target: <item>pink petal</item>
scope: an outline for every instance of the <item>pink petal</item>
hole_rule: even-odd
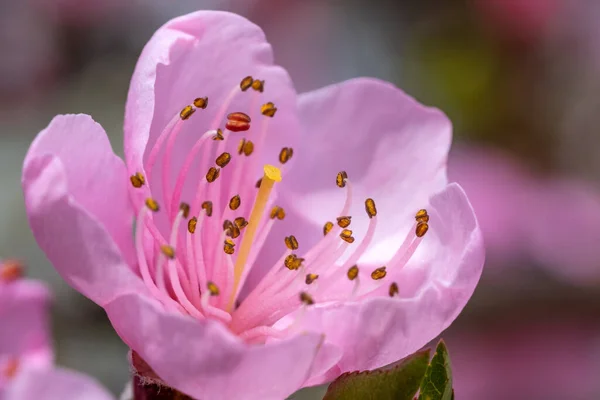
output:
[[[153,303],[135,293],[117,298],[105,307],[115,329],[131,348],[138,353],[167,384],[191,396],[201,399],[242,399],[280,400],[298,390],[309,376],[315,360],[315,356],[322,342],[322,336],[318,334],[303,334],[281,341],[263,345],[249,346],[244,344],[221,324],[212,320],[199,321],[179,315],[165,313]]]
[[[87,116],[57,116],[47,129],[43,131],[33,144],[25,160],[22,182],[29,222],[36,240],[63,278],[79,291],[100,305],[104,304],[120,293],[130,291],[145,291],[145,287],[123,258],[123,250],[132,237],[132,218],[127,201],[126,184],[128,179],[122,162],[112,154],[103,130]],[[61,141],[61,133],[65,135]]]
[[[132,227],[133,215],[127,192],[129,181],[123,161],[114,154],[104,129],[88,115],[80,114],[76,115],[57,115],[44,130],[40,132],[30,147],[25,159],[22,181],[24,189],[30,185],[29,178],[42,172],[30,168],[34,163],[38,163],[40,158],[51,156],[59,162],[64,170],[66,182],[70,196],[103,227],[119,247],[124,256],[131,264],[134,260]],[[36,196],[35,203],[43,202],[42,192],[31,194]]]
[[[47,400],[69,399],[70,400],[114,400],[114,397],[94,379],[80,373],[60,368],[50,368],[46,369],[28,369],[19,372],[7,387],[6,390],[4,400],[22,400],[26,399]]]
[[[385,295],[360,302],[337,303],[317,305],[309,309],[301,320],[303,329],[325,333],[327,342],[343,348],[344,354],[338,365],[340,372],[377,368],[398,360],[416,351],[450,325],[463,308],[472,294],[481,274],[484,258],[484,253],[481,235],[471,207],[462,189],[457,184],[451,184],[442,192],[431,199],[431,226],[427,235],[431,235],[417,261],[398,271],[388,271],[386,282],[396,281],[400,288],[400,298],[390,298]],[[420,268],[426,277],[416,290],[412,288],[413,271]]]
[[[53,355],[50,336],[49,316],[50,294],[46,286],[36,281],[22,279],[8,283],[0,283],[0,342],[0,360],[3,356],[14,357],[21,363],[39,366],[51,366]]]
[[[260,28],[242,17],[224,12],[200,11],[171,20],[157,31],[145,47],[139,59],[132,79],[128,97],[125,120],[125,150],[127,164],[130,170],[144,171],[143,157],[148,155],[147,145],[152,145],[170,120],[197,97],[209,97],[208,109],[198,111],[185,123],[180,135],[182,141],[177,144],[173,161],[175,171],[182,164],[185,155],[202,133],[209,129],[224,128],[222,114],[214,126],[212,122],[232,90],[236,91],[234,102],[222,112],[242,111],[250,115],[255,123],[258,118],[260,106],[269,101],[273,101],[278,109],[276,116],[270,121],[269,132],[278,132],[270,136],[268,146],[271,162],[277,161],[278,151],[285,145],[293,145],[292,140],[297,133],[296,96],[290,79],[286,71],[274,65],[272,51]],[[248,75],[265,81],[264,93],[260,94],[252,89],[242,93],[239,87],[241,80]],[[252,130],[260,130],[257,122]]]

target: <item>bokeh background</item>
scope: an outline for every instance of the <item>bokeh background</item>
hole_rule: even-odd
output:
[[[466,310],[444,334],[453,361],[457,399],[498,399],[592,400],[600,398],[600,1],[593,0],[222,0],[18,0],[0,0],[0,257],[22,259],[28,266],[28,275],[48,282],[55,292],[54,327],[58,363],[91,374],[116,393],[120,393],[128,376],[125,346],[113,332],[102,310],[65,285],[37,247],[28,227],[20,187],[21,164],[31,140],[57,113],[89,113],[107,129],[115,149],[122,154],[122,122],[128,84],[139,52],[154,30],[170,18],[197,9],[234,10],[262,26],[274,48],[277,62],[288,69],[300,93],[355,76],[372,76],[392,81],[423,103],[443,109],[454,123],[454,143],[449,160],[449,178],[462,184],[472,201],[484,231],[488,255],[482,280]],[[296,394],[295,399],[321,399],[323,387]]]

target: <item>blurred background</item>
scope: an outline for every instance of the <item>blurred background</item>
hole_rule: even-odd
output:
[[[456,399],[546,399],[594,400],[600,397],[600,143],[600,1],[592,0],[288,0],[102,0],[0,0],[0,241],[0,257],[24,260],[30,276],[49,282],[55,293],[54,326],[58,363],[91,374],[116,393],[120,393],[128,376],[126,348],[112,330],[102,310],[69,288],[55,272],[36,245],[27,224],[20,186],[21,164],[31,140],[57,113],[89,113],[105,127],[117,152],[122,153],[122,122],[128,85],[138,54],[155,29],[172,17],[197,9],[223,9],[238,12],[262,26],[274,48],[276,61],[289,71],[300,93],[355,76],[373,76],[394,82],[421,102],[445,110],[454,124],[454,142],[448,165],[450,179],[462,184],[474,205],[484,232],[488,255],[481,283],[465,311],[443,336],[447,342],[454,365]],[[292,398],[318,399],[324,388],[305,390]]]

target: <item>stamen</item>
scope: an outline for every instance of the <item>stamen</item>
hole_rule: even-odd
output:
[[[180,209],[183,213],[183,218],[187,219],[189,215],[190,209],[190,205],[186,203],[182,202],[180,205]]]
[[[190,118],[191,116],[195,111],[195,110],[192,105],[188,105],[181,110],[180,115],[181,120],[186,120]]]
[[[241,139],[239,144],[238,147],[238,154],[243,154],[247,156],[250,156],[253,152],[254,148],[254,144],[251,140],[246,141],[245,139]]]
[[[298,242],[295,236],[291,235],[286,237],[285,237],[284,241],[288,249],[293,250],[297,250],[299,246]]]
[[[271,211],[270,214],[270,218],[273,219],[283,220],[285,217],[285,212],[283,208],[278,206],[274,206]]]
[[[208,217],[212,216],[213,209],[213,205],[211,201],[204,201],[201,206],[201,209],[205,210],[206,214]]]
[[[348,178],[348,176],[346,172],[344,171],[342,171],[338,173],[336,177],[336,185],[341,188],[344,188],[346,185],[346,181]]]
[[[261,106],[261,113],[266,116],[271,118],[274,117],[274,116],[277,111],[277,109],[274,104],[275,103],[269,102]]]
[[[218,141],[223,141],[224,139],[223,133],[221,129],[220,128],[216,130],[214,135],[212,138],[213,140]]]
[[[429,227],[427,223],[425,222],[419,222],[417,225],[415,232],[416,236],[420,238],[424,236],[427,232]]]
[[[16,280],[22,277],[24,272],[24,267],[20,262],[13,260],[7,260],[0,264],[0,282],[11,282]]]
[[[220,292],[220,291],[217,285],[211,281],[210,280],[207,284],[207,288],[211,296],[218,296]]]
[[[262,180],[262,178],[261,178],[259,179],[258,179],[255,185],[255,188],[258,188],[256,189],[260,188]]]
[[[211,183],[215,181],[219,176],[220,174],[220,168],[210,167],[206,175],[206,178],[207,182]]]
[[[250,129],[251,118],[247,114],[240,112],[235,112],[227,115],[227,122],[225,128],[233,132],[237,132],[246,131]]]
[[[13,378],[16,374],[18,371],[20,364],[17,358],[11,357],[6,361],[6,362],[1,371],[0,371],[3,376],[9,379]]]
[[[365,202],[365,208],[368,216],[371,218],[375,217],[377,215],[377,211],[374,200],[372,198],[368,198]]]
[[[339,227],[343,228],[347,228],[351,223],[351,216],[344,216],[342,217],[338,217],[337,219],[337,223]]]
[[[247,220],[243,217],[238,217],[234,219],[234,223],[237,227],[241,229],[245,228],[248,224]]]
[[[231,239],[227,238],[226,238],[224,242],[224,251],[225,253],[230,255],[234,254],[235,250],[235,244]]]
[[[305,292],[301,292],[300,295],[300,301],[306,305],[313,305],[314,303],[312,296]]]
[[[261,93],[264,91],[264,80],[254,80],[252,83],[252,88],[257,91]]]
[[[371,278],[374,280],[379,280],[384,278],[387,274],[386,267],[384,266],[374,270],[371,274]]]
[[[388,292],[390,297],[393,297],[399,293],[399,289],[397,284],[396,282],[392,282],[389,288],[389,290]]]
[[[239,195],[236,195],[232,197],[229,202],[229,208],[232,210],[236,210],[240,207],[241,203],[241,199]]]
[[[354,265],[348,269],[347,276],[350,281],[352,281],[357,278],[359,271],[359,269],[357,265]]]
[[[194,103],[194,106],[201,109],[206,109],[208,104],[208,97],[204,97],[202,98],[196,98],[193,103]]]
[[[351,230],[347,229],[343,229],[341,233],[340,234],[340,238],[346,242],[348,243],[352,243],[356,240],[355,239],[352,235],[353,232]]]
[[[303,262],[304,262],[304,258],[299,258],[297,255],[293,254],[289,254],[285,259],[284,263],[285,267],[289,269],[290,270],[297,270],[301,267]]]
[[[426,209],[421,209],[416,213],[415,218],[417,222],[423,222],[428,223],[429,221],[429,216]]]
[[[279,156],[279,160],[281,164],[285,164],[286,163],[292,158],[293,154],[293,150],[292,148],[284,147],[280,152]]]
[[[154,212],[158,212],[160,207],[159,206],[157,202],[152,198],[147,198],[145,202],[147,208]]]
[[[131,184],[132,182],[133,187],[138,188],[142,187],[145,183],[145,179],[144,175],[139,172],[135,173],[137,174],[131,176],[130,178]]]
[[[319,276],[319,275],[311,273],[310,273],[306,275],[305,283],[308,285],[312,284]]]
[[[233,288],[228,306],[228,309],[231,310],[237,295],[238,287],[244,270],[245,264],[250,253],[252,243],[268,200],[271,191],[275,182],[281,182],[281,171],[276,167],[269,165],[264,165],[264,172],[263,181],[256,197],[254,205],[249,218],[248,225],[245,232],[236,261],[234,271],[234,281]]]
[[[169,245],[162,245],[161,247],[161,251],[166,257],[170,259],[174,259],[175,257],[175,251],[173,247]]]
[[[231,160],[231,156],[230,153],[226,152],[224,152],[216,158],[215,162],[218,167],[223,168],[227,165],[228,165]]]
[[[329,222],[326,222],[323,228],[323,233],[325,237],[332,229],[334,225],[332,222],[328,221]]]
[[[188,231],[192,234],[194,234],[196,230],[197,222],[197,217],[192,217],[188,222]]]
[[[241,81],[240,85],[240,89],[244,92],[248,90],[253,84],[253,80],[252,76],[247,76]]]

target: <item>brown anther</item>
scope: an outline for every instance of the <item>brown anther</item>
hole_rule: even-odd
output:
[[[226,235],[232,238],[233,239],[235,239],[240,236],[241,233],[239,228],[235,225],[229,220],[225,220],[223,224],[223,228],[226,233]]]
[[[338,173],[336,177],[336,185],[341,188],[344,188],[346,185],[346,179],[348,179],[348,176],[346,172],[344,171],[342,171]]]
[[[249,156],[253,153],[254,147],[254,143],[251,141],[249,140],[245,142],[242,150],[245,156]]]
[[[424,236],[427,233],[428,229],[428,224],[425,222],[419,222],[416,227],[415,232],[416,236],[420,238]]]
[[[300,301],[306,305],[313,305],[314,303],[312,296],[305,292],[301,292],[300,295]]]
[[[233,224],[229,219],[228,221],[227,219],[223,221],[223,225],[222,226],[224,231],[226,231],[232,227],[233,225]]]
[[[186,219],[188,218],[190,210],[190,205],[184,202],[183,201],[180,205],[180,210],[183,212],[182,216]]]
[[[284,263],[285,267],[289,269],[290,270],[296,270],[300,268],[304,260],[303,258],[299,258],[294,254],[290,254],[285,258]]]
[[[257,189],[261,187],[260,186],[262,182],[262,178],[261,178],[256,182],[255,186]]]
[[[207,283],[207,288],[211,296],[218,296],[220,293],[220,291],[218,287],[214,282],[210,281],[208,282]]]
[[[365,206],[366,212],[370,219],[377,215],[377,211],[375,203],[373,199],[371,198],[367,198],[365,201]]]
[[[261,113],[266,116],[269,117],[274,117],[274,116],[278,109],[275,107],[274,103],[270,102],[267,103],[261,106]]]
[[[274,206],[271,211],[270,216],[271,219],[275,219],[276,218],[280,220],[283,220],[285,217],[285,213],[284,209],[278,206]]]
[[[339,236],[340,236],[340,238],[348,243],[352,243],[356,240],[355,239],[352,235],[352,231],[348,229],[343,229]]]
[[[251,85],[253,89],[262,93],[264,90],[264,80],[254,80]]]
[[[0,282],[11,282],[16,280],[22,277],[24,273],[24,268],[22,264],[18,261],[14,260],[7,260],[0,264]]]
[[[234,223],[237,227],[241,229],[245,228],[248,224],[248,221],[243,217],[238,217],[234,219]]]
[[[295,236],[294,235],[290,235],[290,236],[285,237],[284,241],[286,245],[287,248],[291,250],[297,250],[299,246],[298,242]]]
[[[334,225],[332,222],[329,221],[324,224],[323,231],[324,236],[326,236],[332,229]]]
[[[254,81],[252,77],[253,76],[247,76],[242,80],[240,84],[240,88],[242,91],[246,91],[251,87],[252,87]]]
[[[168,245],[162,245],[160,248],[162,253],[168,258],[170,259],[174,259],[175,257],[175,250],[172,246]]]
[[[14,377],[18,371],[20,363],[19,363],[18,359],[13,357],[9,357],[4,366],[0,371],[0,375],[2,375],[6,378],[10,379]]]
[[[206,178],[207,182],[211,183],[215,181],[219,176],[220,174],[220,168],[210,167],[206,175]]]
[[[180,117],[182,120],[186,120],[191,117],[191,116],[195,111],[195,110],[190,104],[182,109],[180,113]]]
[[[247,114],[240,112],[235,112],[227,115],[227,122],[225,128],[231,131],[234,132],[246,131],[250,129],[251,118]]]
[[[283,147],[279,154],[279,160],[281,164],[285,164],[286,163],[292,158],[293,154],[293,148]]]
[[[421,209],[416,213],[415,218],[417,222],[425,222],[425,223],[429,222],[429,216],[426,209]]]
[[[188,222],[188,230],[191,234],[195,233],[197,224],[197,217],[192,217]]]
[[[390,297],[393,297],[399,293],[399,289],[397,284],[396,282],[392,282],[389,288],[389,290],[388,292]]]
[[[216,158],[215,162],[218,167],[223,168],[231,161],[231,154],[227,152],[224,152]]]
[[[371,278],[374,280],[378,280],[382,279],[387,275],[386,268],[387,267],[383,266],[374,270],[371,274]]]
[[[232,197],[229,202],[229,208],[232,210],[236,210],[240,207],[241,203],[241,199],[239,195],[236,195]]]
[[[220,141],[224,140],[224,138],[222,130],[220,128],[216,130],[216,134],[211,138],[216,141]]]
[[[358,277],[359,269],[357,265],[353,265],[355,266],[350,267],[347,272],[347,276],[350,281],[352,281]]]
[[[338,217],[337,219],[337,223],[339,227],[343,228],[347,228],[351,223],[351,216],[344,216],[342,217]]]
[[[201,205],[201,209],[205,210],[206,214],[208,217],[212,216],[213,206],[212,202],[210,201],[204,201]]]
[[[134,186],[132,187],[138,188],[142,187],[145,183],[145,179],[144,175],[139,172],[135,173],[137,174],[131,176],[130,178],[131,184]]]
[[[201,109],[206,109],[208,104],[208,97],[203,97],[201,98],[196,98],[193,103],[194,103],[194,106]]]
[[[231,239],[227,238],[226,238],[224,242],[224,252],[229,255],[230,255],[234,254],[235,250],[235,244]]]
[[[306,275],[305,282],[308,285],[312,284],[319,276],[319,275],[311,273],[310,273]]]
[[[145,201],[145,206],[146,204],[147,208],[154,212],[158,212],[160,207],[159,206],[157,202],[152,198],[147,198]]]

